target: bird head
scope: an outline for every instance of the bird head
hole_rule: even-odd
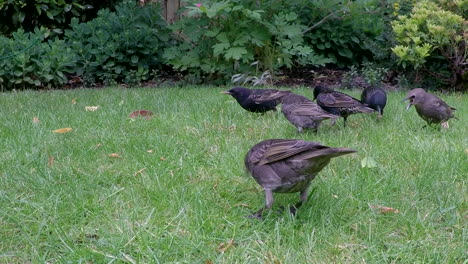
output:
[[[314,99],[312,100],[316,100],[316,99],[320,93],[330,90],[330,89],[325,87],[321,85],[317,85],[314,89],[313,93],[314,95]]]
[[[235,87],[231,89],[226,91],[220,92],[223,94],[227,94],[232,96],[235,98],[237,98],[248,97],[250,93],[250,90],[246,88],[240,87]]]
[[[407,97],[406,97],[402,100],[405,101],[409,100],[409,102],[406,108],[406,110],[410,110],[408,109],[413,105],[417,105],[423,102],[424,99],[423,98],[426,93],[423,88],[417,88],[408,92]]]

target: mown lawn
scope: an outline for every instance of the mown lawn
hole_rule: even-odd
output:
[[[280,112],[261,115],[246,112],[229,96],[220,94],[221,88],[115,88],[36,92],[31,91],[0,93],[0,263],[304,263],[467,263],[468,219],[467,192],[468,163],[468,94],[439,95],[452,106],[458,108],[456,115],[460,120],[450,120],[450,129],[420,129],[426,123],[416,115],[414,108],[405,113],[404,92],[391,92],[383,120],[377,121],[376,115],[353,115],[348,120],[348,127],[343,128],[341,118],[334,127],[325,121],[317,134],[310,133],[298,134]],[[243,159],[249,148],[260,141],[269,138],[293,138],[316,141],[329,146],[355,148],[358,153],[333,159],[314,181],[309,202],[300,209],[296,217],[276,212],[280,206],[294,203],[299,199],[297,194],[276,194],[273,211],[262,222],[244,217],[263,206],[264,197],[261,189],[244,170]],[[128,119],[129,112],[141,109],[152,110],[155,114],[152,119]],[[361,167],[361,161],[368,156],[377,162],[376,168]],[[372,206],[389,206],[399,212],[381,213]],[[304,88],[294,91],[312,98],[311,90]],[[67,127],[73,128],[71,132],[60,134],[51,131]],[[100,106],[97,111],[86,111],[84,106]]]

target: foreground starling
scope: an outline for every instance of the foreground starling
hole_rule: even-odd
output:
[[[346,121],[349,115],[357,113],[370,113],[375,111],[360,102],[360,101],[346,94],[321,86],[316,86],[314,89],[314,100],[317,100],[317,104],[325,110],[333,114],[341,116],[344,118],[344,126],[346,126]]]
[[[301,206],[307,199],[309,186],[311,182],[315,177],[329,162],[331,158],[355,152],[355,150],[344,148],[331,148],[318,143],[299,140],[281,139],[269,139],[261,142],[252,147],[245,157],[245,165],[247,169],[253,177],[263,188],[265,192],[265,206],[251,216],[260,219],[264,210],[271,209],[273,202],[273,192],[284,193],[289,193],[300,192],[300,201],[294,206],[290,208],[291,213],[295,214],[297,208]]]
[[[364,89],[361,95],[361,101],[362,103],[367,105],[371,108],[375,110],[379,113],[379,117],[382,117],[384,108],[385,108],[387,100],[387,96],[385,90],[379,87],[373,86],[371,86]]]
[[[414,105],[419,116],[427,122],[427,125],[436,124],[442,124],[443,127],[448,127],[448,122],[447,122],[450,118],[454,118],[453,110],[456,110],[456,108],[451,107],[444,102],[443,100],[436,96],[426,92],[421,88],[417,88],[408,92],[407,97],[402,100],[404,101],[409,100],[409,104],[407,105],[406,110],[407,110],[413,105]]]
[[[317,130],[322,121],[330,118],[335,119],[339,117],[339,116],[330,113],[322,109],[320,106],[303,96],[291,93],[281,98],[282,106],[282,112],[288,121],[292,123],[297,129],[300,134],[304,128],[312,129],[312,131],[317,132]]]
[[[264,113],[271,110],[276,111],[276,107],[280,102],[280,98],[285,95],[291,93],[288,91],[283,91],[272,89],[249,89],[241,87],[235,87],[227,91],[221,92],[233,96],[241,106],[243,108],[248,111],[253,112]]]

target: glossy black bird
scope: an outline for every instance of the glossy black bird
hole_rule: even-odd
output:
[[[282,108],[282,112],[288,121],[294,125],[297,129],[300,134],[304,128],[310,129],[315,132],[317,132],[317,130],[322,121],[328,119],[336,119],[340,117],[330,113],[324,110],[318,105],[307,98],[303,96],[292,93],[286,95],[281,98]]]
[[[253,112],[264,113],[271,110],[276,111],[276,107],[280,102],[280,98],[285,95],[290,93],[290,91],[284,91],[272,89],[249,89],[241,87],[235,87],[227,91],[221,92],[233,96],[241,106],[243,108],[248,111]]]
[[[379,113],[379,117],[382,117],[384,108],[385,108],[387,100],[387,96],[385,90],[379,87],[375,86],[370,86],[366,88],[362,91],[361,98],[361,102],[366,105],[375,110]]]
[[[245,165],[247,169],[253,177],[263,188],[265,192],[265,206],[251,216],[260,219],[264,210],[271,209],[273,202],[273,192],[280,193],[289,193],[300,192],[300,201],[294,206],[290,207],[291,213],[295,214],[297,208],[307,201],[309,187],[311,182],[315,177],[329,162],[331,158],[355,152],[355,150],[344,148],[332,148],[324,146],[319,143],[292,139],[269,139],[261,142],[252,147],[245,156]]]
[[[436,124],[440,124],[444,127],[448,128],[448,122],[447,122],[450,118],[454,118],[453,112],[456,108],[451,107],[440,98],[427,92],[421,88],[417,88],[408,92],[407,97],[402,100],[404,101],[409,100],[409,104],[407,105],[406,110],[408,110],[413,105],[414,105],[418,114],[421,118],[427,122],[427,125]]]
[[[316,100],[318,105],[327,111],[333,114],[341,116],[344,118],[344,126],[346,126],[346,121],[349,115],[357,113],[370,113],[375,111],[360,102],[360,101],[346,94],[321,86],[316,86],[314,89],[314,100]]]

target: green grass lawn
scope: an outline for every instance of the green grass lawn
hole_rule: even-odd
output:
[[[449,120],[450,128],[439,131],[431,128],[420,129],[426,123],[417,116],[414,108],[405,113],[404,92],[391,92],[383,120],[377,120],[375,115],[353,115],[348,120],[346,129],[341,118],[334,127],[326,120],[316,133],[299,134],[280,112],[261,115],[246,112],[229,96],[220,94],[221,88],[137,88],[127,89],[115,88],[36,92],[31,91],[0,94],[0,263],[299,263],[467,263],[468,219],[467,192],[468,161],[468,94],[440,95],[449,105],[458,108],[456,115],[460,120]],[[279,207],[297,202],[299,194],[275,194],[274,209],[261,221],[244,218],[264,205],[263,189],[244,171],[243,156],[255,143],[270,138],[294,138],[320,142],[326,146],[354,148],[358,153],[333,159],[313,182],[309,202],[300,208],[296,217],[277,212]],[[155,114],[152,119],[128,119],[129,113],[141,109],[152,110]],[[362,168],[361,161],[367,157],[373,158],[378,165],[374,168]],[[371,206],[384,206],[397,209],[398,213],[382,213]],[[60,135],[51,131],[68,126],[74,130]],[[312,98],[311,90],[304,88],[294,91]],[[98,111],[85,111],[85,106],[99,106]]]

